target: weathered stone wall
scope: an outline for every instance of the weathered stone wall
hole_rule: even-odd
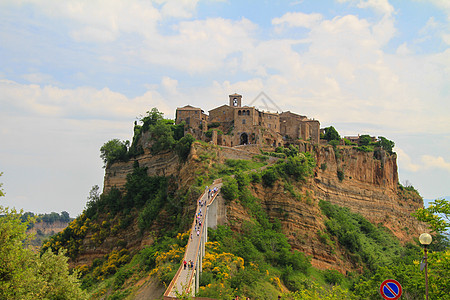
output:
[[[217,122],[230,122],[234,120],[234,109],[228,105],[224,105],[209,111],[209,121],[210,123]]]

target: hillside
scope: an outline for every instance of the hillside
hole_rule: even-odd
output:
[[[220,231],[230,229],[229,238],[239,232],[243,238],[250,232],[268,235],[281,247],[293,264],[299,266],[298,270],[294,268],[292,278],[279,268],[287,268],[286,259],[270,257],[271,250],[262,246],[254,249],[264,254],[251,257],[247,251],[241,252],[234,245],[233,256],[243,259],[245,266],[258,265],[260,271],[268,267],[275,275],[267,279],[270,283],[272,294],[299,288],[296,272],[308,274],[308,263],[318,270],[334,269],[343,274],[361,274],[365,269],[375,268],[373,261],[382,257],[382,251],[375,247],[392,249],[392,257],[399,257],[401,246],[411,242],[425,227],[409,215],[424,204],[416,193],[407,190],[398,184],[396,156],[380,149],[370,152],[361,151],[351,146],[312,145],[308,142],[300,142],[286,148],[275,148],[252,145],[233,147],[217,146],[201,142],[194,142],[187,136],[180,135],[161,148],[170,130],[176,135],[177,125],[154,120],[147,123],[149,130],[144,130],[146,123],[141,127],[135,125],[135,136],[129,149],[106,162],[103,194],[93,190],[85,211],[61,233],[50,240],[43,248],[66,248],[72,264],[84,273],[84,286],[93,293],[93,297],[139,299],[139,295],[161,295],[173,276],[180,261],[187,238],[183,233],[189,228],[198,197],[215,178],[225,178],[224,188],[235,192],[219,194],[218,231],[211,231],[211,239],[226,249],[228,243]],[[354,236],[342,236],[339,230],[349,222],[355,222]],[[215,275],[202,283],[205,287],[217,280]],[[345,221],[336,225],[336,215]],[[236,236],[236,243],[248,243]],[[239,268],[229,272],[240,274]]]

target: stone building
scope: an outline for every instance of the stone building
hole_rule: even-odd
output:
[[[280,146],[290,143],[294,143],[299,139],[319,143],[320,133],[320,121],[308,119],[306,116],[302,116],[291,112],[275,113],[260,110],[252,106],[242,105],[242,95],[236,94],[229,95],[229,103],[210,110],[208,116],[200,109],[188,105],[177,109],[176,118],[176,124],[185,121],[189,132],[195,132],[197,128],[202,128],[202,137],[206,138],[205,134],[207,125],[213,129],[211,141],[220,145],[233,146],[251,144],[264,144],[272,146]],[[199,138],[198,133],[195,137]]]
[[[280,132],[284,136],[286,140],[292,140],[301,139],[306,141],[310,141],[315,144],[318,144],[320,139],[320,122],[317,120],[309,119],[305,116],[302,116],[289,111],[280,113]]]
[[[209,116],[205,114],[201,108],[194,107],[190,105],[185,106],[180,108],[177,108],[176,113],[176,119],[175,117],[176,125],[184,121],[186,124],[186,128],[189,129],[188,132],[198,139],[201,139],[203,134],[207,129],[208,120]]]

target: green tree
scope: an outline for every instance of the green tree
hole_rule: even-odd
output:
[[[431,202],[428,208],[419,208],[413,215],[420,221],[427,222],[433,232],[441,233],[445,231],[450,228],[450,202],[444,199],[438,199],[432,202]]]
[[[190,152],[191,146],[195,139],[191,134],[186,134],[186,136],[182,137],[177,143],[175,147],[175,150],[182,161],[186,161],[187,158]]]
[[[228,200],[232,200],[236,199],[239,195],[239,190],[237,181],[235,178],[227,176],[228,177],[224,177],[223,181],[223,185],[221,188],[221,193],[223,194],[224,198]]]
[[[140,121],[143,122],[142,128],[145,133],[148,129],[149,129],[151,125],[155,125],[158,121],[163,120],[163,113],[158,111],[158,109],[156,108],[152,108],[151,111],[147,111],[147,115],[143,117]]]
[[[167,120],[160,120],[154,125],[149,127],[149,131],[151,136],[151,140],[155,140],[151,148],[152,153],[158,153],[164,150],[169,150],[173,148],[175,144],[174,133],[172,130],[172,125],[165,122]]]
[[[122,160],[125,160],[127,156],[127,142],[129,141],[123,142],[118,139],[114,139],[105,143],[100,149],[101,154],[100,156],[102,159],[104,163],[104,168],[108,164],[114,163],[114,162]]]
[[[325,128],[325,132],[324,137],[327,141],[338,140],[340,140],[340,136],[336,129],[332,126]]]
[[[378,139],[379,139],[379,143],[380,147],[386,151],[391,154],[394,152],[392,151],[395,145],[396,144],[392,141],[385,138],[386,137],[379,136]]]
[[[369,135],[361,135],[359,139],[359,141],[360,145],[367,146],[371,143],[372,139]]]
[[[30,219],[25,222],[22,221],[22,212],[18,212],[14,209],[5,208],[0,206],[0,242],[0,299],[86,299],[86,295],[80,288],[77,271],[69,274],[67,259],[62,251],[56,255],[49,251],[46,252],[41,256],[25,246],[31,238],[26,232]]]

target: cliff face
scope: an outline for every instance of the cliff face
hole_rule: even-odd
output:
[[[396,158],[395,154],[389,155],[383,151],[379,153],[367,152],[369,153],[360,152],[350,148],[340,149],[339,153],[335,153],[332,147],[323,147],[317,154],[317,163],[318,167],[313,182],[309,183],[309,187],[317,198],[327,200],[334,204],[347,207],[354,212],[358,212],[373,223],[380,223],[388,228],[403,242],[410,240],[412,236],[424,230],[423,225],[411,217],[411,213],[423,205],[422,199],[416,195],[403,195],[398,188],[398,178]],[[343,173],[344,177],[341,182],[337,175],[339,170]],[[409,233],[404,230],[405,226],[409,231]],[[326,167],[321,169],[323,163]]]
[[[270,189],[265,188],[259,185],[253,187],[253,194],[259,198],[271,218],[276,218],[281,221],[283,230],[293,247],[311,256],[313,265],[323,269],[334,268],[344,273],[355,268],[345,257],[343,250],[322,242],[319,235],[326,230],[323,216],[318,205],[319,200],[327,200],[333,204],[349,208],[352,212],[359,213],[374,224],[380,224],[388,228],[402,242],[408,242],[425,230],[424,225],[413,218],[410,214],[423,205],[422,199],[416,194],[406,194],[398,190],[398,174],[395,154],[390,155],[384,152],[374,153],[368,153],[360,152],[350,147],[338,149],[337,154],[331,146],[315,148],[311,145],[303,144],[301,150],[315,153],[317,165],[314,176],[307,183],[294,186],[297,192],[302,195],[301,199],[292,197],[286,190],[281,182]],[[227,218],[233,225],[241,220],[249,218],[239,204],[234,202],[227,209]],[[338,171],[342,172],[341,180],[338,176]]]
[[[261,185],[254,185],[251,190],[261,201],[270,218],[280,219],[283,230],[293,247],[311,256],[313,265],[322,269],[335,268],[342,272],[355,269],[345,257],[344,251],[321,241],[320,236],[321,232],[326,232],[323,216],[318,205],[319,200],[326,200],[337,205],[347,207],[353,212],[359,213],[373,223],[387,226],[401,242],[410,241],[425,229],[422,224],[416,221],[410,214],[423,205],[422,199],[414,194],[405,194],[398,189],[398,178],[396,158],[395,154],[390,155],[384,152],[360,152],[350,147],[339,147],[336,153],[332,146],[315,146],[305,143],[300,146],[300,150],[314,153],[317,164],[313,177],[305,183],[299,183],[294,186],[295,191],[302,196],[296,198],[286,191],[282,182],[278,182],[273,188],[266,188]],[[141,167],[148,167],[148,175],[176,176],[180,186],[189,186],[202,172],[206,172],[213,163],[220,163],[229,158],[236,159],[251,159],[259,150],[254,145],[232,148],[194,143],[188,160],[185,164],[180,163],[176,154],[169,152],[156,155],[145,153],[137,159]],[[126,181],[126,175],[132,172],[134,161],[116,163],[106,168],[105,175],[104,192],[114,186],[122,188]],[[236,227],[250,217],[236,200],[227,205],[221,200],[221,213],[219,217],[223,224],[230,224]]]

